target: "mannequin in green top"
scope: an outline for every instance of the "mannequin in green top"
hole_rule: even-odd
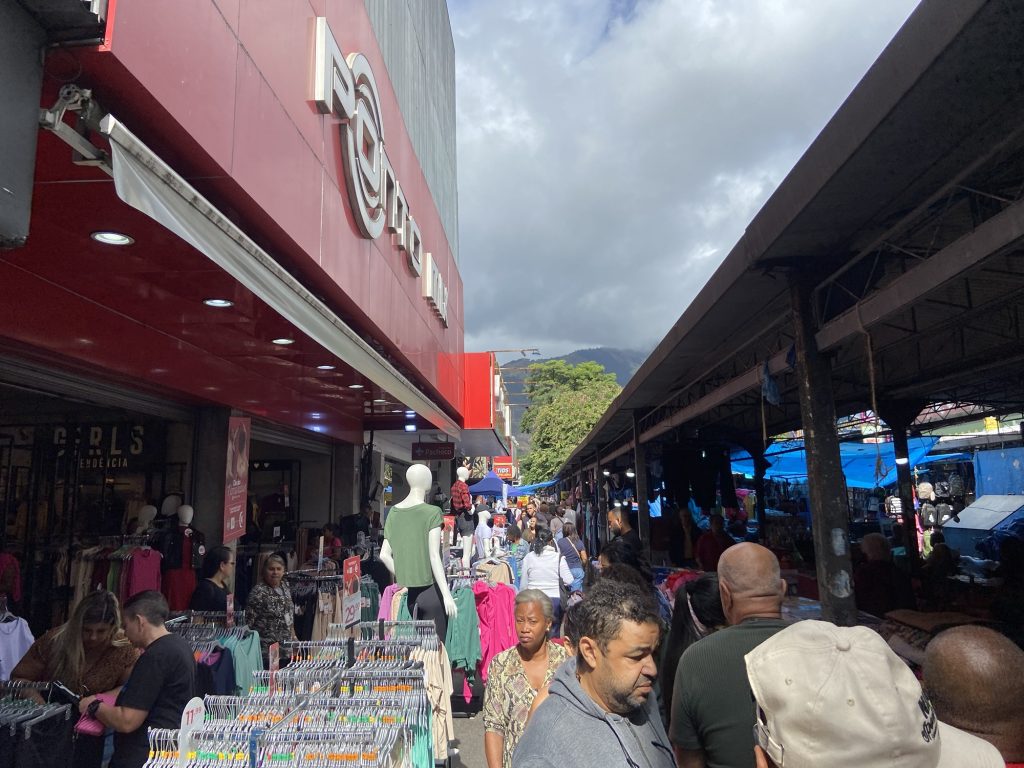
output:
[[[379,558],[394,576],[397,583],[408,588],[407,604],[414,617],[433,620],[440,640],[444,642],[449,617],[457,616],[457,609],[448,587],[442,563],[440,546],[443,522],[440,508],[426,503],[425,498],[432,485],[432,476],[429,468],[422,464],[414,464],[407,470],[406,479],[410,489],[408,496],[394,505],[388,514],[384,529],[384,539]]]

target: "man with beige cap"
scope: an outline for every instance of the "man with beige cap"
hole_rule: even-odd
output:
[[[877,633],[864,627],[839,627],[823,621],[801,621],[782,630],[745,656],[747,673],[755,701],[755,757],[757,768],[881,767],[918,768],[1004,768],[999,751],[985,741],[937,720],[933,707],[912,672]]]

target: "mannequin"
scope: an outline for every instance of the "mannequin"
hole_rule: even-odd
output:
[[[456,515],[456,529],[463,552],[462,558],[463,568],[469,570],[473,548],[473,536],[477,523],[468,487],[466,481],[469,477],[469,469],[465,467],[460,467],[456,470],[457,478],[451,489],[451,499],[452,513]]]
[[[137,534],[144,534],[153,529],[153,522],[157,514],[157,508],[152,505],[145,505],[139,511],[137,516],[136,531]]]
[[[200,567],[206,551],[204,534],[191,525],[194,515],[193,506],[183,504],[176,509],[177,523],[162,538],[159,548],[163,555],[163,568],[162,591],[167,599],[170,610],[175,611],[187,610],[193,592],[197,584],[196,570]]]
[[[417,608],[421,618],[433,620],[440,640],[444,642],[449,617],[456,617],[457,610],[446,580],[440,553],[440,546],[443,523],[440,508],[424,502],[431,485],[431,471],[423,464],[414,464],[407,470],[406,479],[410,489],[408,496],[394,505],[388,515],[384,530],[385,540],[380,551],[380,559],[401,585],[408,588],[408,608],[415,617]]]

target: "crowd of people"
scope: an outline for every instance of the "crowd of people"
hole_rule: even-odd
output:
[[[788,588],[774,552],[755,543],[726,541],[715,521],[695,549],[707,572],[680,585],[671,608],[661,603],[640,540],[626,513],[616,507],[607,517],[615,538],[603,546],[583,594],[567,606],[559,604],[559,584],[577,586],[570,546],[585,566],[588,556],[570,539],[576,530],[564,520],[556,540],[541,505],[530,505],[507,535],[513,552],[532,530],[530,551],[522,557],[524,582],[515,604],[517,644],[492,660],[484,700],[485,752],[488,768],[568,768],[598,765],[625,765],[631,768],[797,768],[828,765],[957,767],[1024,765],[1024,652],[1007,637],[979,625],[943,631],[928,645],[922,683],[876,630],[814,621],[786,622],[781,612]],[[896,596],[901,586],[887,566],[888,549],[870,540],[865,547],[870,579],[887,580]]]

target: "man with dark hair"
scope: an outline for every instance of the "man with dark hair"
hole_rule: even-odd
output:
[[[923,668],[923,686],[931,701],[939,720],[983,739],[998,749],[1007,765],[1024,765],[1024,652],[1008,638],[991,629],[978,626],[961,626],[942,631],[927,646]]]
[[[635,545],[638,549],[642,549],[642,543],[636,530],[632,528],[627,507],[613,507],[608,510],[607,514],[609,529],[613,536]]]
[[[169,613],[167,601],[160,592],[151,590],[137,594],[126,602],[123,609],[125,634],[131,643],[144,651],[113,705],[102,702],[95,696],[87,696],[80,701],[80,709],[114,730],[114,752],[109,768],[141,768],[149,756],[148,728],[178,728],[184,708],[193,696],[195,671],[195,663],[191,648],[184,639],[169,632],[164,625]]]
[[[733,768],[753,765],[753,734],[754,718],[750,687],[744,667],[744,656],[787,625],[781,618],[781,606],[786,590],[777,558],[768,548],[752,543],[741,543],[724,550],[718,563],[719,584],[723,613],[729,626],[691,645],[680,658],[675,678],[669,731],[679,768]]]
[[[657,604],[649,593],[631,584],[602,578],[572,611],[578,637],[576,658],[563,663],[550,686],[548,698],[535,710],[513,756],[515,768],[590,768],[595,765],[624,765],[648,768],[674,768],[674,760],[653,693],[657,670],[654,655],[659,645],[661,625]]]

